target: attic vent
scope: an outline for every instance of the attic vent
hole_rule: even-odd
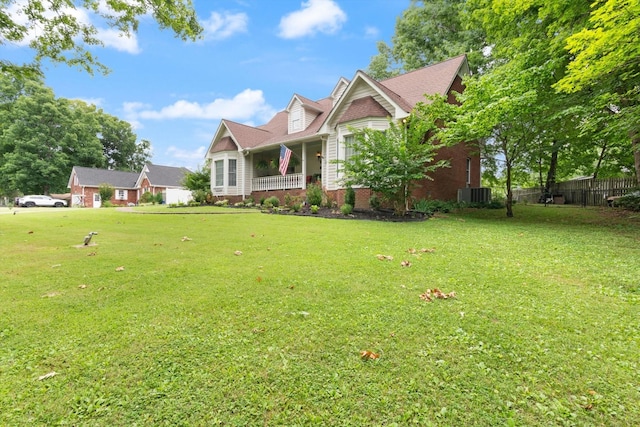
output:
[[[489,203],[491,200],[491,188],[462,188],[458,190],[458,202],[473,203]]]

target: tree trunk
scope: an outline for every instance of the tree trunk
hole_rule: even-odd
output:
[[[510,218],[513,217],[513,211],[512,207],[513,201],[512,187],[511,178],[511,164],[507,159],[506,164],[506,188],[507,192],[506,197],[506,216]]]
[[[635,131],[630,132],[633,154],[634,154],[634,166],[636,177],[637,184],[640,186],[640,132],[637,130],[633,130]]]
[[[546,179],[546,183],[545,188],[547,191],[551,191],[551,190],[556,183],[556,179],[558,159],[558,150],[554,141],[554,147],[551,156],[549,168]]]

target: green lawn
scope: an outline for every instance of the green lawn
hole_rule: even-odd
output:
[[[73,209],[0,216],[1,277],[0,282],[0,425],[174,426],[343,425],[531,426],[568,425],[621,426],[640,425],[640,218],[612,216],[611,211],[562,206],[517,206],[511,220],[500,210],[458,212],[415,223],[388,223],[258,214],[229,209],[178,210],[159,207],[145,209],[173,215],[138,214],[106,209]],[[419,295],[432,288],[455,293],[457,298],[424,302]],[[89,231],[98,231],[92,247],[75,248]],[[376,359],[361,359],[362,350],[381,355]],[[393,260],[379,260],[377,255],[392,256]]]

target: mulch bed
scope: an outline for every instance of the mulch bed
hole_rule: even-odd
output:
[[[423,213],[412,211],[403,216],[399,216],[394,214],[393,210],[382,209],[376,210],[354,209],[352,213],[348,215],[344,215],[339,208],[331,208],[321,207],[317,213],[312,213],[309,208],[304,208],[297,212],[291,210],[263,211],[264,213],[281,215],[304,216],[323,218],[351,220],[368,220],[394,222],[414,222],[427,220],[429,216]]]

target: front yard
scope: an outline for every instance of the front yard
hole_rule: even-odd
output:
[[[232,214],[241,210],[214,208],[187,208],[172,215],[142,215],[107,209],[67,209],[61,214],[0,215],[0,246],[4,276],[0,284],[0,425],[443,425],[640,425],[640,217],[611,215],[612,210],[517,205],[515,218],[506,219],[503,210],[473,210],[440,215],[421,222],[346,221],[282,215]],[[89,231],[96,231],[95,246],[77,247]],[[435,290],[456,295],[446,299],[420,297]],[[146,212],[171,210],[165,206],[133,209]]]

